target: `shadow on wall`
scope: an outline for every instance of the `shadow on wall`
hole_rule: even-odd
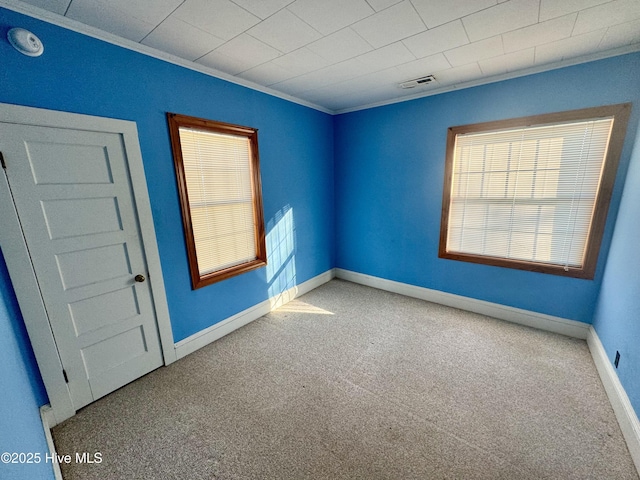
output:
[[[275,214],[273,218],[268,221],[266,241],[267,253],[266,279],[268,286],[268,292],[272,309],[277,308],[293,299],[297,292],[295,257],[296,244],[295,237],[295,226],[292,206],[286,205]]]

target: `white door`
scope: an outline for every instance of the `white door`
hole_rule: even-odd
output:
[[[155,312],[132,186],[124,139],[117,133],[5,123],[0,123],[0,150],[3,154],[10,188],[68,386],[74,411],[162,365],[163,360]]]

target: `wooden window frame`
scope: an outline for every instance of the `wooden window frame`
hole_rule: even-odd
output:
[[[631,103],[618,104],[547,114],[452,127],[448,129],[446,149],[446,158],[439,246],[439,258],[503,267],[584,279],[594,279],[598,257],[620,156],[623,146],[627,125],[631,110]],[[582,268],[575,267],[481,255],[447,251],[447,242],[453,171],[454,153],[457,135],[523,127],[533,127],[547,124],[562,123],[608,117],[613,117],[614,119],[600,183],[594,207],[594,213],[587,241]]]
[[[173,113],[167,113],[167,118],[171,142],[184,230],[192,286],[194,290],[267,265],[266,241],[262,197],[261,179],[259,166],[258,133],[257,129]],[[180,126],[211,132],[245,137],[249,140],[251,152],[250,156],[254,222],[255,228],[255,246],[256,256],[254,260],[201,275],[199,271],[196,247],[193,230],[192,219],[183,160],[179,131]]]

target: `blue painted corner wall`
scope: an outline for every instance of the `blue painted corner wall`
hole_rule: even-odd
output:
[[[341,115],[335,119],[335,136],[336,248],[336,266],[342,268],[387,279],[588,323],[592,321],[596,301],[640,112],[640,55],[632,54],[448,93]],[[584,280],[443,259],[438,258],[439,236],[447,129],[453,126],[539,114],[633,101],[636,107],[633,111],[621,160],[595,279]],[[597,84],[588,79],[599,78]]]
[[[621,354],[617,374],[636,412],[640,412],[640,244],[640,132],[639,130],[626,180],[616,224],[603,278],[599,299],[595,313],[593,325],[612,363],[618,350]]]

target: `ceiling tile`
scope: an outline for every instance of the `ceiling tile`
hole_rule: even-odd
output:
[[[371,72],[369,65],[361,63],[357,57],[343,62],[325,67],[322,69],[307,75],[315,76],[318,86],[328,85],[345,81]]]
[[[228,42],[217,48],[211,55],[210,59],[216,58],[220,55],[236,59],[235,65],[243,67],[238,71],[243,71],[271,60],[282,54],[279,51],[269,46],[247,34],[241,34]],[[203,63],[206,63],[206,57],[203,57]]]
[[[353,100],[356,100],[359,105],[372,103],[376,100],[372,99],[376,93],[385,92],[388,96],[387,98],[400,94],[402,90],[397,83],[402,80],[395,68],[391,68],[384,71],[372,73],[352,80],[318,90],[309,93],[315,96],[318,102],[324,96],[331,98],[340,99],[343,104],[350,105]]]
[[[230,74],[234,75],[266,62],[278,56],[280,52],[246,34],[242,34],[201,58],[196,61],[198,63],[218,69]]]
[[[534,48],[528,48],[528,49],[515,52],[480,61],[478,62],[483,74],[487,76],[499,75],[520,70],[534,66],[535,50]]]
[[[382,70],[394,66],[415,60],[415,56],[410,52],[402,42],[397,42],[392,44],[362,55],[358,56],[357,60],[368,67],[372,71]]]
[[[433,28],[403,40],[403,42],[417,58],[424,57],[470,43],[460,20]]]
[[[231,57],[215,51],[213,51],[197,60],[196,63],[227,73],[231,75],[235,75],[247,69],[247,64],[237,57]]]
[[[290,71],[270,61],[247,70],[240,73],[239,76],[243,78],[265,86],[280,82],[295,77]]]
[[[107,0],[109,1],[99,0],[104,3],[108,3],[109,7],[119,10],[135,17],[140,20],[153,24],[157,24],[165,19],[178,7],[182,4],[184,0],[148,0],[144,1],[120,0]]]
[[[305,92],[324,85],[317,82],[317,77],[310,76],[306,74],[270,85],[270,88],[295,96],[300,96]]]
[[[208,32],[218,37],[228,40],[238,35],[259,22],[259,18],[246,11],[246,10],[227,0],[186,0],[173,14],[178,18],[190,24]]]
[[[573,35],[578,35],[605,27],[628,22],[640,18],[640,0],[619,0],[584,10],[579,13],[573,33]]]
[[[622,46],[624,46],[640,42],[640,20],[637,20],[610,27],[607,31],[599,46],[600,50],[605,50]]]
[[[319,33],[292,13],[286,9],[280,11],[249,30],[248,33],[258,39],[283,52],[290,52],[296,49],[314,41],[322,37]]]
[[[434,55],[409,62],[394,67],[400,72],[400,78],[404,81],[432,74],[435,72],[451,68],[451,66],[444,55],[445,54],[439,53]]]
[[[331,63],[309,50],[306,46],[290,53],[281,56],[275,59],[270,62],[292,73],[290,77],[294,77],[314,71],[329,65]]]
[[[475,41],[534,24],[538,22],[539,4],[539,0],[512,0],[506,2],[470,15],[462,19],[464,26],[471,41]]]
[[[339,92],[352,97],[361,94],[366,94],[367,97],[375,92],[385,91],[387,92],[401,90],[397,83],[398,75],[394,68],[391,68],[384,71],[378,72],[361,77],[355,82],[349,82],[349,86]]]
[[[371,73],[340,85],[339,92],[343,92],[350,95],[355,95],[359,92],[363,91],[382,90],[395,90],[399,88],[398,83],[403,80],[395,68],[391,68],[386,70]]]
[[[342,82],[351,78],[370,72],[365,69],[368,68],[356,59],[351,59],[340,63],[328,66],[312,72],[272,85],[276,89],[281,90],[294,95],[307,91]]]
[[[561,16],[604,3],[611,1],[612,0],[561,0],[563,1],[555,0],[541,0],[539,21],[545,21],[549,19]]]
[[[68,7],[72,0],[22,0],[26,3],[60,15],[64,15]]]
[[[331,63],[337,63],[342,61],[372,50],[372,47],[354,31],[348,27],[325,37],[308,45],[307,48],[324,58]]]
[[[499,35],[494,37],[459,47],[445,52],[445,56],[454,67],[489,58],[504,54],[502,39]]]
[[[375,105],[389,99],[394,95],[385,90],[381,92],[377,91],[372,91],[362,92],[356,95],[351,95],[347,97],[339,97],[332,102],[328,102],[329,105],[333,105],[333,109],[339,111],[359,107],[365,105]]]
[[[270,85],[270,88],[289,94],[289,95],[298,96],[307,91],[311,88],[309,85],[309,80],[303,75]]]
[[[539,65],[558,61],[569,58],[576,57],[596,51],[607,29],[602,29],[597,31],[565,39],[535,47],[535,63]]]
[[[156,25],[139,19],[126,12],[114,8],[107,2],[87,0],[74,0],[70,6],[66,16],[73,19],[130,40],[138,42],[151,32]]]
[[[177,18],[170,16],[153,30],[141,43],[157,49],[180,57],[189,60],[195,60],[223,44],[224,40],[219,38],[182,21]]]
[[[327,35],[358,21],[373,14],[374,10],[369,6],[365,0],[352,0],[348,1],[340,0],[325,0],[321,1],[313,0],[297,0],[286,8],[290,11],[323,34]]]
[[[293,2],[295,0],[231,0],[236,4],[242,7],[258,17],[264,19],[272,15]]]
[[[305,97],[314,102],[319,102],[331,98],[350,96],[356,95],[366,90],[385,88],[396,84],[398,75],[394,68],[383,71],[367,74],[346,81],[326,86],[311,90],[305,93]]]
[[[367,3],[376,11],[380,11],[385,9],[393,5],[398,3],[403,0],[367,0]]]
[[[398,83],[402,80],[395,68],[390,68],[385,70],[368,74],[346,82],[344,82],[336,86],[339,93],[347,95],[354,95],[361,91],[386,90],[386,91],[399,89]]]
[[[502,34],[505,52],[509,53],[569,37],[573,29],[577,15],[577,13],[573,13],[527,27]]]
[[[409,0],[406,0],[385,10],[379,12],[353,25],[352,28],[374,47],[378,48],[416,34],[427,29]]]
[[[482,77],[482,71],[477,63],[472,63],[466,65],[437,72],[434,75],[441,86],[455,85],[477,79]]]
[[[414,6],[428,28],[432,28],[466,16],[497,4],[497,0],[449,0],[445,1],[423,0],[411,0]]]

